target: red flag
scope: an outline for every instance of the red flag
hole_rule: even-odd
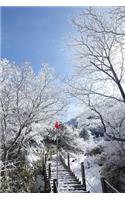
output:
[[[55,128],[58,129],[59,129],[59,125],[57,121],[56,121],[54,125]]]

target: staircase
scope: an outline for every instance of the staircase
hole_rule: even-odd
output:
[[[57,189],[58,191],[56,192],[61,193],[86,193],[85,188],[81,183],[76,177],[70,169],[68,169],[68,168],[59,156],[58,161],[58,185]],[[52,158],[51,165],[51,176],[50,180],[51,190],[53,193],[53,180],[56,179],[57,179],[57,175],[56,171],[57,167],[57,163],[56,156]],[[48,174],[48,168],[47,170],[47,176]]]

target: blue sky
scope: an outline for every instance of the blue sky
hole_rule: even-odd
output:
[[[22,63],[23,61],[27,60],[31,62],[34,70],[37,74],[40,68],[40,64],[43,62],[47,62],[51,66],[55,68],[57,72],[63,74],[61,75],[66,75],[70,74],[72,66],[72,61],[70,52],[70,48],[68,48],[68,43],[70,40],[70,33],[71,35],[75,34],[75,29],[72,27],[70,19],[76,14],[77,14],[84,8],[76,7],[2,7],[2,43],[1,47],[2,51],[2,58],[7,58],[14,61],[18,64]]]

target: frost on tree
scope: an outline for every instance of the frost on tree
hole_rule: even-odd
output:
[[[67,91],[71,96],[75,97],[97,114],[99,117],[102,124],[105,132],[108,136],[111,139],[123,142],[125,142],[125,136],[122,130],[124,127],[124,122],[125,118],[124,109],[121,112],[121,108],[124,108],[125,105],[125,22],[124,7],[106,9],[102,8],[86,7],[81,14],[72,20],[73,24],[76,29],[78,33],[73,43],[72,48],[76,51],[75,62],[75,67],[73,75],[67,82]],[[120,113],[117,117],[116,113]]]
[[[14,63],[11,62],[6,59],[2,59],[0,62],[0,111],[1,147],[1,152],[2,160],[6,161],[5,160],[13,158],[17,158],[20,152],[25,150],[30,139],[31,138],[35,138],[40,141],[40,138],[45,129],[54,119],[58,114],[62,112],[62,111],[65,106],[65,102],[64,98],[62,94],[62,88],[57,87],[57,77],[53,69],[50,69],[47,64],[43,64],[40,71],[38,75],[35,75],[30,64],[31,63],[26,62],[20,66],[18,66]]]

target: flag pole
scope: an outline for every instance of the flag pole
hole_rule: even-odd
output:
[[[58,143],[59,131],[59,125],[57,121],[56,121],[54,125],[55,129],[57,130],[56,141],[56,155],[57,153],[56,158],[56,173],[57,185],[58,187],[58,147],[59,149],[58,145],[59,147]]]
[[[57,184],[58,187],[58,133],[57,135],[56,141],[57,145],[56,143],[57,148],[57,152],[56,161],[56,172]]]

